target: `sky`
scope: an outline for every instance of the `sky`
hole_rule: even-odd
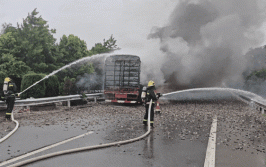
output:
[[[0,24],[7,23],[11,23],[14,27],[17,23],[21,23],[23,18],[26,18],[28,14],[36,8],[39,13],[48,23],[51,28],[55,28],[57,31],[55,38],[60,39],[64,34],[66,35],[73,34],[79,37],[83,40],[85,40],[89,49],[96,43],[101,42],[105,39],[108,39],[112,33],[116,40],[117,38],[117,43],[120,48],[142,48],[147,41],[147,36],[153,26],[161,26],[167,23],[168,18],[177,3],[175,0],[126,0],[52,0],[54,1],[46,0],[0,0]]]
[[[266,2],[263,0],[214,0],[52,0],[0,0],[0,24],[6,23],[10,23],[14,26],[19,23],[32,11],[36,8],[43,19],[47,21],[51,29],[57,29],[56,34],[53,36],[59,40],[63,35],[73,34],[86,42],[89,50],[96,43],[103,42],[103,39],[108,39],[112,33],[117,42],[118,47],[123,48],[116,53],[126,53],[140,56],[142,63],[142,70],[141,81],[146,82],[151,79],[160,84],[164,84],[166,81],[185,88],[190,87],[219,86],[222,84],[242,81],[241,75],[249,65],[247,59],[243,58],[243,55],[252,48],[260,47],[266,44],[265,40],[266,28]]]
[[[26,18],[28,14],[36,8],[37,10],[44,20],[48,21],[49,28],[56,29],[56,34],[53,36],[59,41],[62,36],[65,35],[73,34],[86,42],[88,49],[91,49],[96,43],[103,42],[103,39],[108,39],[112,35],[117,41],[118,47],[123,49],[119,52],[141,56],[144,67],[146,62],[152,63],[152,65],[156,64],[164,58],[160,56],[160,48],[158,40],[148,40],[147,37],[154,26],[162,26],[168,23],[169,16],[179,1],[173,0],[92,0],[19,0],[0,0],[0,24],[7,23],[11,23],[14,27],[18,23],[22,23],[23,18]],[[158,82],[164,82],[161,76],[157,78]],[[158,67],[152,71],[160,73],[159,67]],[[142,80],[146,80],[146,75],[142,75]],[[149,55],[153,55],[152,62],[150,59]],[[155,76],[154,76],[148,79],[155,79]]]

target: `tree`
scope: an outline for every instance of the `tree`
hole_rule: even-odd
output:
[[[30,89],[29,89],[22,94],[21,97],[22,98],[30,98],[28,97],[40,98],[45,96],[46,87],[45,82],[42,81]],[[45,77],[45,74],[42,74],[31,73],[24,75],[21,82],[21,89],[24,90],[26,89],[33,84]]]
[[[17,30],[14,36],[17,40],[17,50],[20,51],[16,53],[15,57],[24,62],[29,66],[30,66],[33,71],[39,73],[43,72],[45,73],[49,73],[53,71],[59,67],[54,66],[56,59],[54,51],[55,51],[55,43],[56,39],[52,36],[56,32],[55,29],[49,29],[49,25],[47,25],[47,21],[44,20],[41,16],[37,17],[38,13],[35,8],[27,17],[26,19],[23,19],[23,23],[17,26]]]
[[[112,51],[120,49],[121,48],[118,48],[116,44],[116,40],[114,38],[112,34],[109,39],[106,42],[104,38],[103,43],[104,44],[100,43],[96,43],[94,47],[93,46],[89,52],[89,55],[92,55],[104,53],[112,52]]]
[[[19,78],[23,78],[21,77],[26,74],[30,69],[25,63],[21,61],[17,61],[13,56],[14,55],[8,54],[3,54],[1,58],[0,71],[1,71],[7,75],[5,76],[11,76],[11,75]]]
[[[60,40],[60,42],[58,46],[59,52],[60,54],[58,60],[57,58],[57,63],[63,65],[69,64],[70,63],[83,57],[85,57],[89,56],[86,44],[87,43],[83,40],[82,40],[76,36],[75,36],[72,34],[71,34],[67,37],[65,34]]]
[[[49,97],[58,96],[59,94],[59,83],[58,79],[56,75],[52,75],[54,76],[51,76],[47,79],[45,81],[46,90],[45,93],[45,97]]]
[[[16,52],[15,46],[16,44],[16,40],[12,33],[11,32],[7,32],[7,33],[1,35],[0,38],[0,53],[1,55],[9,53],[10,54],[15,54]]]
[[[14,57],[14,55],[18,53],[16,45],[16,40],[12,33],[10,32],[6,32],[6,33],[1,35],[0,38],[0,71],[7,76],[14,76],[20,78],[30,70],[30,67],[26,65],[27,64],[23,62]]]
[[[96,43],[89,52],[87,49],[86,42],[78,37],[72,34],[68,36],[63,35],[59,43],[56,43],[56,39],[52,35],[56,33],[56,29],[50,29],[47,21],[42,18],[35,8],[23,21],[23,23],[14,27],[10,24],[6,23],[2,24],[2,29],[0,33],[0,77],[13,76],[21,80],[23,76],[30,74],[41,74],[43,75],[48,74],[78,59],[96,54],[110,52],[114,50],[119,49],[116,44],[116,41],[112,35],[108,40],[103,39],[103,43]],[[57,73],[60,90],[60,94],[64,93],[68,94],[80,92],[82,90],[78,88],[77,84],[81,79],[88,75],[91,80],[95,80],[97,74],[101,73],[100,69],[95,68],[89,63],[83,62],[80,64],[75,65],[70,68]],[[90,85],[91,88],[94,85]]]
[[[114,38],[112,34],[109,39],[108,39],[106,42],[104,38],[103,46],[109,50],[111,51],[119,49],[116,44],[116,40]]]
[[[94,72],[94,68],[93,68],[92,64],[85,62],[74,65],[72,65],[71,68],[65,69],[56,74],[60,83],[60,91],[59,89],[60,94],[74,94],[79,93],[79,89],[76,84],[79,80],[78,81],[79,76],[81,76],[85,74],[90,74]]]
[[[8,23],[4,23],[3,25],[2,23],[2,29],[0,34],[6,34],[4,33],[15,31],[16,29],[17,28],[13,27],[11,23],[7,24]]]

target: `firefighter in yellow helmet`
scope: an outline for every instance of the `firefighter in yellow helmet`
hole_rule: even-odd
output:
[[[145,125],[147,125],[148,119],[148,115],[149,105],[152,98],[152,103],[150,117],[150,125],[153,126],[154,120],[154,107],[156,102],[158,98],[156,97],[155,90],[155,85],[154,81],[150,80],[148,83],[146,93],[146,97],[144,103],[145,101],[145,106],[146,112],[144,116],[143,123]]]
[[[4,81],[3,90],[3,92],[1,96],[1,100],[5,101],[7,105],[6,115],[6,119],[10,119],[11,118],[11,114],[14,106],[15,100],[15,94],[17,90],[17,86],[16,85],[11,78],[7,77],[6,77]]]

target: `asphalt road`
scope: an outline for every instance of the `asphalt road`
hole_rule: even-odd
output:
[[[153,166],[158,167],[163,166],[198,167],[202,167],[204,164],[209,135],[212,122],[212,119],[216,114],[218,119],[215,167],[228,166],[265,166],[265,117],[261,115],[244,103],[235,101],[220,101],[198,101],[167,103],[161,105],[161,114],[155,114],[155,125],[150,135],[142,140],[132,143],[124,145],[70,154],[47,159],[27,165],[26,166],[110,166]],[[144,108],[143,106],[136,106],[110,105],[102,103],[97,104],[91,103],[85,106],[81,106],[73,107],[69,110],[63,107],[58,107],[57,109],[49,111],[32,111],[29,113],[16,113],[19,110],[15,110],[15,117],[21,124],[17,132],[6,141],[0,144],[0,163],[22,155],[26,153],[61,141],[88,132],[93,133],[26,158],[26,159],[53,152],[80,147],[95,145],[130,139],[140,136],[146,132],[147,128],[142,123]]]

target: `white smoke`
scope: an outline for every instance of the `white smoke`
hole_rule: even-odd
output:
[[[95,73],[91,73],[93,74],[85,74],[81,76],[77,77],[78,81],[76,84],[76,85],[80,90],[81,91],[98,90],[103,90],[103,77],[102,75],[98,75]]]

